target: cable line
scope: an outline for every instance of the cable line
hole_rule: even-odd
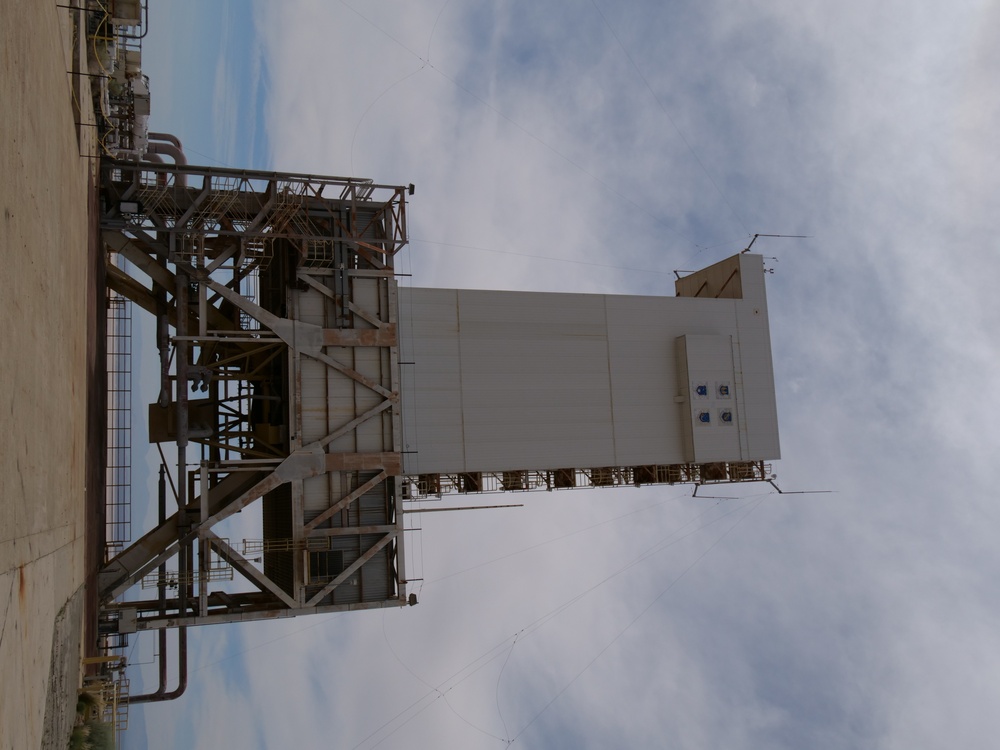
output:
[[[519,555],[557,541],[569,538],[601,526],[653,508],[661,507],[671,500],[689,496],[685,495],[675,495],[628,512],[543,541],[487,561],[426,581],[426,585],[433,585],[448,579],[477,569],[505,559]],[[696,520],[707,513],[712,509],[708,509],[692,520]]]
[[[571,686],[613,645],[667,593],[676,584],[734,530],[763,502],[764,498],[760,498],[747,513],[740,517],[735,524],[724,533],[675,578],[640,612],[620,631],[560,690],[549,701],[509,743],[513,744],[542,715],[546,712],[551,705]]]
[[[432,693],[437,693],[439,697],[443,699],[450,710],[467,725],[488,736],[506,742],[510,741],[502,738],[501,738],[474,724],[455,709],[448,699],[446,694],[442,692],[415,673],[401,658],[393,647],[387,635],[385,627],[385,618],[386,610],[382,609],[382,631],[385,642],[389,650],[396,659],[411,676],[430,689]],[[389,735],[375,744],[379,744],[392,735]]]
[[[678,536],[683,530],[722,504],[722,500],[689,521],[642,553],[637,557],[619,569],[550,611],[537,618],[481,655],[433,688],[379,727],[352,748],[355,750],[412,709],[436,693],[442,697],[505,652],[507,641],[515,641],[519,638],[527,636],[541,628],[556,616],[611,580],[658,552],[668,548],[707,527],[747,507],[752,500],[760,496],[756,495],[747,498],[747,502],[696,528],[685,534]],[[432,705],[437,699],[435,698],[418,709],[391,732],[371,747],[375,747],[385,741],[390,736],[407,724]],[[740,523],[739,520],[672,582],[667,589],[674,585],[692,567],[711,551],[718,543]],[[446,688],[449,683],[478,662],[483,662]],[[509,742],[513,743],[527,728],[530,723]],[[532,723],[552,702],[552,700],[532,719]],[[666,594],[665,589],[654,602]],[[430,684],[418,677],[419,681]],[[593,663],[601,654],[590,662]],[[474,727],[487,734],[484,730]],[[566,690],[564,687],[560,694]],[[640,615],[650,608],[648,607]],[[467,723],[469,722],[459,715]],[[512,642],[510,648],[514,647]],[[410,669],[410,673],[415,675]]]
[[[595,0],[591,0],[593,5],[644,85],[669,121],[712,185],[726,204],[744,230],[750,235],[749,230],[725,194],[716,182],[707,168],[656,94],[638,66],[600,8]]]
[[[595,174],[530,131],[518,122],[501,111],[484,99],[402,42],[344,0],[340,0],[341,4],[396,44],[402,49],[412,55],[443,78],[487,108],[499,117],[597,183],[610,193],[629,204],[652,219],[658,224],[690,244],[697,246],[694,240],[681,232]]]
[[[672,271],[659,271],[647,269],[642,269],[575,259],[554,257],[479,246],[469,245],[458,243],[428,240],[417,238],[409,238],[410,244],[420,243],[424,244],[481,251],[522,257],[539,260],[544,260],[633,272],[645,274],[672,275]]]
[[[421,67],[402,77],[390,85],[369,104],[359,119],[353,134],[351,143],[350,154],[351,174],[355,174],[354,165],[354,153],[355,145],[360,128],[364,120],[372,108],[385,96],[394,88],[420,72],[427,66],[425,62]]]

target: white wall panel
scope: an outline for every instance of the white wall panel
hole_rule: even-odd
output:
[[[415,363],[402,367],[402,404],[406,451],[403,468],[410,474],[682,463],[694,459],[684,439],[692,428],[690,405],[679,405],[675,398],[690,386],[680,379],[676,340],[683,336],[725,336],[727,361],[718,365],[734,383],[745,384],[743,419],[710,435],[701,452],[705,460],[771,459],[778,456],[776,412],[761,257],[742,254],[712,268],[712,284],[721,285],[736,271],[735,281],[725,288],[752,292],[753,298],[644,297],[406,288],[400,290],[401,359]],[[737,342],[735,363],[728,340]]]

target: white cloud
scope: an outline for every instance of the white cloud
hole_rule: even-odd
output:
[[[247,627],[246,692],[226,698],[225,663],[196,673],[192,680],[215,689],[204,712],[192,717],[205,732],[260,727],[263,746],[337,744],[373,747],[496,747],[503,743],[481,732],[514,736],[565,687],[517,741],[528,746],[894,747],[989,744],[996,733],[998,610],[989,592],[1000,566],[992,541],[1000,515],[992,510],[997,355],[993,198],[997,193],[996,11],[971,3],[940,7],[862,3],[600,4],[624,50],[591,5],[445,2],[356,4],[303,2],[256,7],[270,82],[265,126],[278,169],[363,176],[418,186],[410,207],[412,284],[668,294],[671,269],[710,262],[742,248],[754,232],[814,235],[810,240],[759,240],[754,249],[779,258],[768,281],[784,458],[776,467],[784,489],[837,489],[839,494],[771,496],[724,538],[739,514],[724,518],[629,570],[537,629],[518,638],[497,687],[502,655],[459,683],[439,699],[393,734],[422,704],[392,718],[477,659],[600,580],[705,510],[715,501],[676,500],[559,540],[561,536],[667,496],[666,489],[525,496],[525,510],[421,518],[423,590],[417,608]],[[612,642],[633,617],[691,564],[696,563],[647,613]]]

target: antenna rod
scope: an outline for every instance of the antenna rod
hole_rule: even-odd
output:
[[[744,253],[748,252],[756,240],[760,237],[785,238],[810,238],[813,236],[801,235],[769,234],[761,233],[754,234],[752,239],[748,246],[741,252]]]
[[[493,509],[502,508],[523,507],[523,504],[508,504],[504,505],[472,506],[467,506],[443,508],[430,508],[408,509],[403,510],[404,513],[441,512],[450,511]]]

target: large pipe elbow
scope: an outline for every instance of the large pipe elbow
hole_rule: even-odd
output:
[[[147,137],[151,140],[173,143],[178,149],[183,149],[182,143],[178,137],[170,133],[156,132],[149,132]]]
[[[169,156],[174,160],[175,164],[180,166],[187,165],[187,160],[181,148],[169,142],[155,141],[151,140],[148,145],[147,154],[156,154]],[[181,187],[186,187],[187,183],[186,176],[182,171],[176,174],[177,185]]]
[[[181,149],[170,143],[164,142],[149,142],[148,151],[157,154],[169,156],[179,165],[187,165],[186,157]]]

